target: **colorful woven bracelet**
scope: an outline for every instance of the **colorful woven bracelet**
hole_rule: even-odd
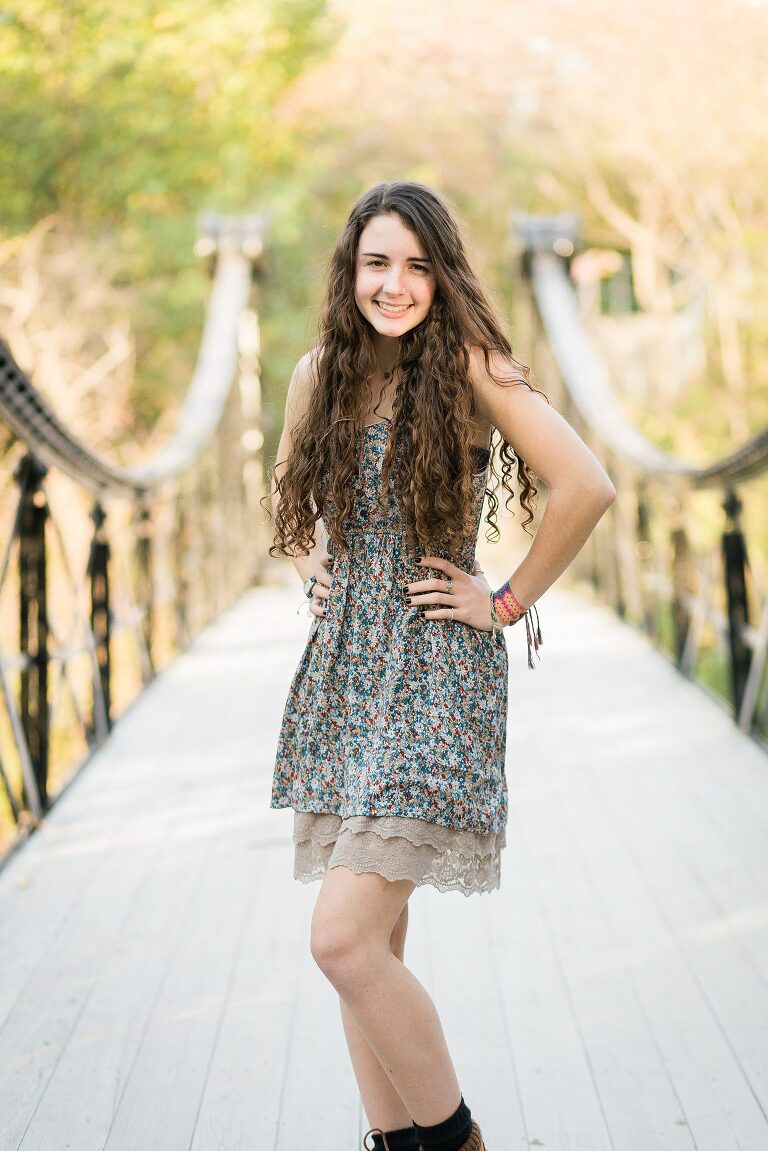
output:
[[[494,634],[501,632],[503,630],[504,624],[499,619],[496,613],[495,601],[493,591],[490,594],[490,604],[492,628]]]
[[[526,609],[517,600],[507,583],[497,591],[490,594],[492,628],[495,635],[502,631],[504,626],[512,625],[525,617],[528,657],[528,667],[533,670],[535,666],[533,659],[534,654],[539,658],[539,649],[543,642],[537,608],[533,605]],[[536,616],[536,623],[534,628],[532,614]]]
[[[525,615],[528,609],[522,606],[514,595],[508,582],[491,594],[492,613],[492,621],[504,627],[515,623]]]

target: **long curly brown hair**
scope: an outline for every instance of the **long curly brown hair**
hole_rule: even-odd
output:
[[[392,480],[403,512],[407,546],[411,553],[452,555],[473,525],[472,441],[475,398],[469,378],[470,348],[482,349],[487,373],[499,383],[506,383],[491,372],[490,354],[498,351],[512,361],[521,377],[511,382],[530,385],[530,369],[513,358],[510,340],[467,258],[460,228],[452,211],[433,190],[417,182],[399,181],[377,185],[358,198],[329,260],[326,295],[311,363],[312,385],[307,411],[293,431],[292,448],[282,476],[272,475],[279,499],[275,515],[275,537],[269,555],[307,554],[314,545],[314,524],[322,516],[335,552],[348,546],[344,532],[353,501],[352,478],[359,463],[362,386],[378,369],[370,327],[355,303],[355,284],[359,239],[366,224],[377,215],[394,214],[419,238],[432,262],[437,290],[426,318],[400,338],[392,422],[382,466],[382,495]],[[529,470],[497,429],[502,485],[509,491],[504,505],[509,509],[515,493],[511,477],[516,465],[525,530],[532,519],[537,489]],[[486,538],[494,543],[500,536],[497,523],[499,476],[495,469],[493,436]],[[323,516],[332,507],[330,522]]]

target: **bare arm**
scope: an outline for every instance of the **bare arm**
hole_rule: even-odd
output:
[[[592,452],[565,420],[538,393],[531,391],[525,383],[498,384],[487,376],[482,355],[473,357],[473,381],[480,411],[504,436],[516,452],[547,485],[549,491],[545,511],[527,554],[509,578],[515,596],[524,607],[532,604],[554,583],[580,551],[599,520],[615,498],[615,488],[607,473]],[[519,373],[502,358],[491,359],[493,371],[502,378],[519,379]]]
[[[312,385],[310,366],[312,353],[307,353],[297,364],[293,372],[287,393],[284,423],[278,447],[271,486],[272,513],[276,513],[280,500],[274,477],[282,478],[291,449],[294,430],[307,409]],[[318,583],[315,587],[315,601],[326,599],[332,578],[327,570],[327,565],[330,558],[327,549],[327,534],[322,519],[317,519],[314,534],[315,543],[306,556],[296,555],[289,556],[303,583],[311,574],[317,577]],[[317,602],[312,602],[309,609],[315,614],[323,614]]]
[[[582,548],[594,528],[615,497],[615,488],[604,468],[572,428],[538,393],[532,391],[525,382],[499,384],[487,375],[482,354],[471,357],[471,374],[479,414],[496,427],[530,468],[549,486],[546,509],[529,550],[508,581],[516,598],[523,607],[529,607],[555,582]],[[406,589],[414,604],[424,606],[426,619],[451,618],[484,630],[491,630],[490,588],[481,572],[471,575],[441,557],[425,556],[420,563],[443,573],[440,578],[411,582]],[[491,367],[499,378],[520,381],[519,370],[505,357],[491,357]],[[453,581],[450,593],[445,586],[448,576]]]

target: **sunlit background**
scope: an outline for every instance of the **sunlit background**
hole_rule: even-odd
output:
[[[768,149],[768,4],[743,0],[415,0],[395,5],[362,0],[176,0],[172,4],[10,0],[0,14],[0,331],[22,366],[84,441],[125,465],[144,458],[170,434],[194,368],[209,283],[194,243],[201,212],[266,215],[266,278],[260,289],[264,460],[273,461],[290,371],[314,335],[326,259],[354,197],[378,180],[414,177],[447,194],[464,222],[471,251],[507,318],[518,358],[535,359],[529,330],[518,324],[520,240],[513,223],[519,213],[575,213],[581,238],[571,268],[586,325],[610,367],[613,386],[632,422],[662,448],[699,465],[725,455],[768,423]],[[753,568],[764,582],[768,547],[763,477],[761,499],[747,508]],[[718,511],[716,495],[689,514],[690,537],[706,550]],[[3,633],[16,635],[15,606],[1,607]],[[87,519],[71,536],[87,548]]]
[[[602,313],[639,313],[615,336],[626,344],[652,344],[657,358],[647,380],[627,379],[628,398],[665,442],[702,459],[764,422],[768,408],[766,348],[766,114],[768,110],[768,6],[744,0],[510,0],[414,0],[394,6],[359,0],[293,0],[111,4],[107,3],[7,3],[0,18],[0,275],[0,323],[22,362],[55,397],[63,412],[125,454],[163,434],[193,367],[206,284],[193,255],[196,215],[203,209],[268,212],[271,281],[264,297],[264,390],[272,438],[276,433],[289,369],[311,339],[324,258],[354,196],[377,180],[410,176],[445,191],[462,212],[477,260],[502,298],[511,291],[509,211],[578,212],[586,244],[631,257],[633,292],[622,290],[621,259],[588,266],[612,285],[603,292]]]

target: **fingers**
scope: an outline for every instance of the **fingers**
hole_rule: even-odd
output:
[[[425,608],[422,614],[424,618],[433,619],[449,619],[455,622],[461,622],[460,618],[456,615],[456,610],[449,607],[442,606],[438,607]]]
[[[330,588],[319,584],[318,581],[313,590],[313,595],[310,606],[319,608],[319,614],[325,614],[326,604],[330,594]]]
[[[462,574],[462,570],[450,561],[441,557],[429,556],[423,556],[416,566],[430,567],[444,572],[448,575]]]
[[[326,602],[329,598],[333,577],[321,567],[316,576],[316,581],[313,588],[313,594],[309,602],[309,608],[313,615],[318,616],[325,616],[326,612]]]
[[[405,595],[430,592],[443,592],[443,594],[450,594],[446,589],[445,580],[441,578],[418,581],[403,585]]]
[[[310,601],[310,608],[314,614],[325,615],[326,613],[327,602],[330,592],[330,588],[320,585],[318,581],[313,590],[313,595]]]
[[[427,604],[442,604],[449,608],[458,606],[452,596],[443,589],[432,592],[427,592],[419,594],[411,594],[410,599],[412,606],[421,606]]]

